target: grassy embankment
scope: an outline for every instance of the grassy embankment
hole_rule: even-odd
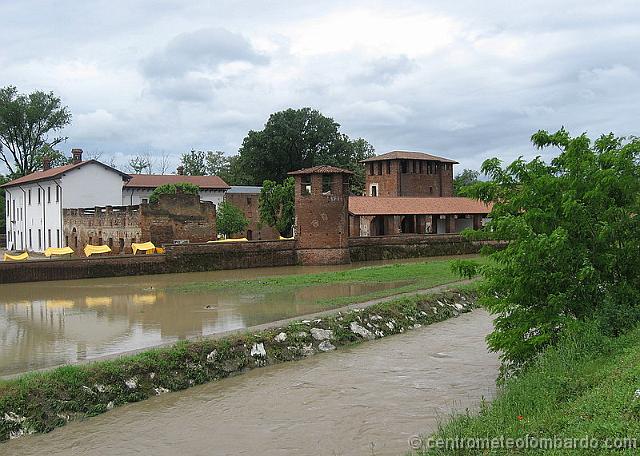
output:
[[[625,441],[613,439],[636,438],[640,448],[640,328],[618,338],[605,337],[596,329],[587,326],[567,337],[556,347],[548,349],[533,365],[517,378],[507,381],[492,404],[483,404],[479,413],[455,417],[443,425],[432,438],[440,439],[471,438],[507,438],[516,439],[539,438],[581,439],[586,436],[597,440],[599,448],[572,450],[565,448],[546,449],[544,454],[601,454],[609,452],[603,445],[624,445]],[[441,449],[419,454],[489,454],[489,450],[470,449],[462,450]],[[540,454],[540,449],[492,449],[490,454]],[[640,449],[627,449],[622,454],[638,454]],[[538,439],[538,447],[543,443]]]
[[[313,354],[401,332],[449,318],[468,311],[473,307],[475,292],[472,286],[466,286],[461,290],[436,294],[398,298],[361,309],[335,313],[322,319],[296,321],[284,327],[230,336],[220,339],[206,339],[180,342],[171,347],[151,350],[135,355],[83,365],[71,365],[49,371],[28,374],[14,380],[0,381],[0,441],[30,433],[47,432],[70,421],[102,413],[116,406],[145,399],[157,395],[220,379],[251,368],[300,359]]]
[[[348,285],[369,284],[393,284],[397,285],[381,290],[350,296],[343,296],[327,299],[321,299],[316,302],[329,307],[335,307],[398,294],[431,288],[436,286],[455,282],[460,280],[459,275],[451,270],[451,262],[454,260],[446,259],[412,263],[401,263],[378,266],[368,266],[360,268],[340,271],[269,277],[247,280],[227,280],[216,282],[205,282],[189,283],[167,288],[175,292],[202,292],[222,290],[230,290],[249,293],[265,293],[287,291],[294,291],[309,287],[340,284]],[[486,257],[476,256],[474,260],[481,263],[487,261]]]

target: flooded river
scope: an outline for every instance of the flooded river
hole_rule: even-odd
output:
[[[495,391],[494,383],[498,367],[497,355],[487,353],[484,337],[491,329],[491,319],[485,311],[477,310],[462,316],[416,330],[295,362],[255,370],[236,377],[153,398],[141,403],[131,404],[82,422],[72,423],[49,434],[30,436],[0,444],[0,453],[8,455],[127,455],[150,454],[159,456],[188,455],[402,455],[409,449],[407,442],[411,436],[434,431],[438,419],[446,419],[450,412],[476,406],[482,397],[491,398]]]
[[[195,293],[183,293],[164,289],[168,286],[192,282],[212,282],[230,279],[250,279],[267,276],[332,271],[378,264],[383,262],[371,262],[347,265],[316,267],[285,267],[149,276],[0,285],[0,376],[7,375],[134,350],[183,339],[223,332],[315,312],[328,308],[316,301],[341,296],[360,295],[402,285],[391,283],[376,283],[353,285],[336,284],[311,287],[295,291],[278,291],[266,293],[251,293],[235,290],[213,290]],[[409,261],[430,261],[424,258]],[[431,261],[443,261],[442,256]]]

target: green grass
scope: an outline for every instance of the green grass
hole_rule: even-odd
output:
[[[249,280],[227,280],[216,282],[200,282],[184,284],[168,288],[170,291],[191,293],[227,290],[250,293],[264,293],[288,291],[293,291],[307,287],[338,284],[373,284],[396,283],[397,287],[351,296],[344,296],[316,301],[328,307],[334,307],[418,290],[431,288],[436,286],[459,281],[460,277],[450,269],[452,260],[446,259],[412,263],[401,263],[379,266],[371,266],[348,270],[308,274],[302,274],[260,278]],[[487,260],[478,256],[476,260],[481,263]]]
[[[556,347],[548,349],[534,364],[517,378],[508,380],[500,390],[497,398],[490,405],[482,404],[479,414],[470,414],[454,417],[442,426],[432,438],[442,439],[463,438],[525,438],[529,436],[540,438],[571,438],[580,439],[587,436],[603,443],[606,439],[625,438],[637,438],[637,445],[640,449],[640,397],[636,397],[635,392],[640,389],[640,328],[616,339],[604,336],[588,324],[564,340]],[[490,454],[607,454],[608,450],[601,448],[570,450],[559,448],[549,450],[529,449],[492,449]],[[448,449],[423,452],[418,454],[489,454],[477,449],[455,450]],[[624,451],[616,450],[616,454],[638,454],[640,450],[628,449]]]

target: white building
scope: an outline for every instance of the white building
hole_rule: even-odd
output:
[[[82,161],[82,149],[72,149],[73,159],[71,164],[53,168],[49,168],[50,162],[45,160],[44,169],[3,184],[6,198],[6,226],[7,246],[9,250],[25,250],[42,252],[49,247],[64,247],[66,243],[62,236],[64,223],[62,209],[99,206],[116,205],[122,204],[123,184],[130,176],[95,160]]]
[[[182,167],[178,167],[178,174],[174,175],[158,175],[136,174],[130,176],[130,180],[123,185],[122,190],[122,205],[136,205],[147,202],[153,190],[159,186],[166,184],[189,183],[196,185],[200,188],[199,194],[202,201],[209,201],[213,203],[217,206],[223,201],[225,192],[230,188],[222,179],[217,176],[191,176],[182,174]]]

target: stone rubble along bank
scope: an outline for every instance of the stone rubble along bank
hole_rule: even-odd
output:
[[[473,308],[476,301],[475,292],[461,290],[401,298],[359,309],[340,311],[321,319],[296,321],[286,326],[253,333],[239,334],[216,340],[182,341],[171,347],[150,350],[139,354],[90,364],[65,366],[48,372],[28,374],[17,379],[0,383],[0,441],[38,432],[48,432],[75,419],[81,419],[103,413],[117,406],[146,399],[153,396],[224,378],[253,368],[295,360],[340,347],[388,336],[454,317]]]

